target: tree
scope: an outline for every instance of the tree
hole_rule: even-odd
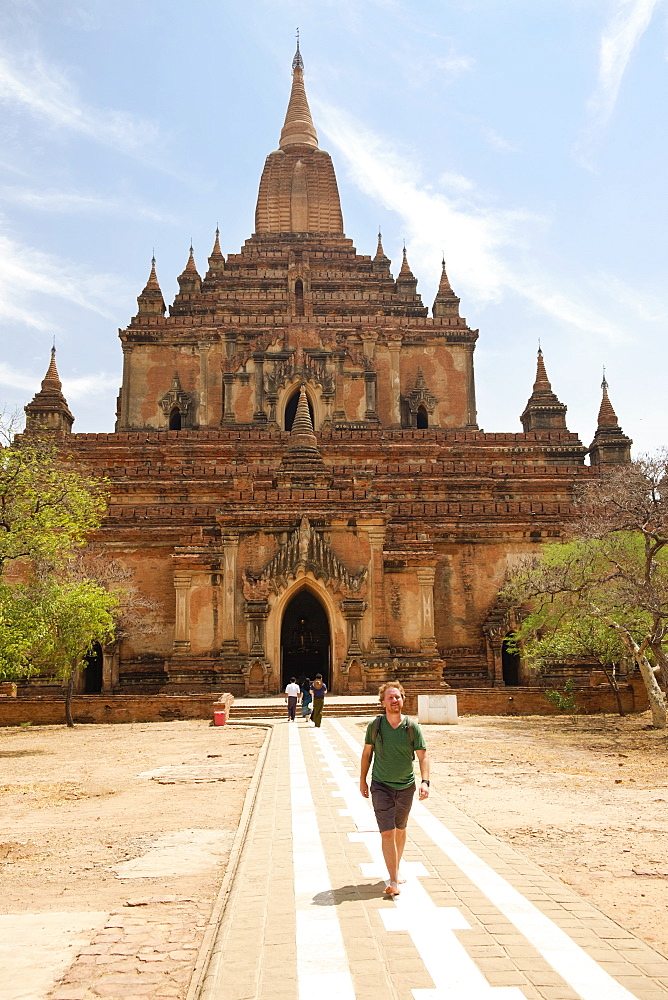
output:
[[[86,475],[58,446],[58,442],[48,435],[13,437],[13,424],[0,420],[0,438],[6,445],[0,448],[0,676],[7,679],[26,678],[50,668],[60,680],[66,681],[66,716],[68,725],[72,725],[71,700],[76,673],[94,642],[106,642],[113,636],[113,612],[120,600],[96,582],[78,577],[73,573],[73,554],[84,544],[89,534],[99,527],[106,505],[105,483]]]
[[[50,576],[10,587],[0,586],[0,676],[7,678],[26,678],[45,671],[53,671],[57,679],[65,682],[65,711],[67,726],[73,726],[71,703],[76,675],[95,642],[106,643],[114,637],[114,610],[119,602],[118,597],[92,581],[63,579]]]
[[[594,655],[608,664],[625,654],[636,664],[645,683],[655,728],[667,728],[666,700],[657,680],[657,672],[668,681],[666,646],[668,634],[668,505],[662,491],[668,486],[668,453],[664,452],[604,471],[598,480],[581,490],[577,498],[580,514],[565,542],[548,545],[537,559],[526,560],[514,570],[503,592],[509,606],[526,611],[523,624],[518,631],[518,640],[538,659],[547,655]]]
[[[98,527],[106,507],[105,483],[84,474],[72,461],[60,453],[54,440],[46,437],[17,437],[8,447],[0,448],[0,576],[5,572],[9,564],[20,561],[59,564]]]

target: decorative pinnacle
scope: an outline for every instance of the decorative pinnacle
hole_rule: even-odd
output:
[[[292,64],[292,68],[293,72],[298,66],[303,70],[304,66],[303,60],[300,52],[299,39],[300,41],[299,31],[299,27],[297,27],[296,32],[296,52]]]
[[[56,364],[56,349],[54,344],[51,349],[51,356],[49,365],[44,379],[42,382],[42,389],[52,389],[61,390],[62,386]]]
[[[602,399],[598,416],[598,428],[605,427],[611,428],[618,426],[618,419],[608,395],[608,384],[605,375],[605,367],[603,370],[603,380],[601,385],[602,391]]]
[[[446,269],[446,263],[443,256],[442,263],[442,271],[439,283],[439,286],[437,294],[437,299],[438,301],[440,296],[441,298],[446,297],[450,298],[454,296],[453,290],[448,277]]]
[[[186,272],[193,272],[197,275],[197,270],[194,258],[194,250],[191,242],[189,250],[189,256],[187,264],[185,268]]]
[[[151,260],[151,268],[150,273],[144,292],[145,293],[149,291],[161,291],[157,277],[156,268],[156,259],[154,253]]]
[[[403,251],[403,259],[401,268],[399,273],[399,277],[409,278],[414,280],[414,276],[412,272],[408,263],[406,247],[404,242]]]
[[[539,392],[552,392],[551,385],[547,376],[545,365],[543,358],[543,353],[541,348],[539,345],[537,359],[537,367],[536,378],[533,389],[534,393]]]
[[[220,268],[224,266],[224,258],[220,246],[218,226],[216,227],[214,244],[211,255],[208,259],[210,269]]]

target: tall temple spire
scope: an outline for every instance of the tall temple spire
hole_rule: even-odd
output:
[[[337,182],[331,158],[328,153],[318,148],[318,141],[304,87],[303,62],[298,44],[292,66],[292,87],[284,124],[280,138],[280,148],[267,157],[259,188],[255,219],[255,233],[321,233],[343,235],[343,224]]]
[[[631,461],[630,450],[633,441],[623,433],[608,395],[608,384],[605,377],[605,368],[601,385],[602,393],[602,398],[598,414],[597,429],[589,451],[591,465],[614,464],[623,464]]]
[[[163,316],[166,308],[156,272],[156,260],[154,255],[151,261],[151,268],[149,277],[146,285],[142,292],[137,298],[139,314],[154,314]]]
[[[67,402],[62,392],[62,385],[56,365],[56,347],[52,346],[50,362],[41,385],[41,389],[24,409],[26,414],[26,433],[37,433],[41,431],[51,431],[59,433],[70,433],[74,419],[68,407]]]
[[[439,286],[434,302],[432,311],[434,317],[459,316],[459,311],[460,300],[455,294],[450,283],[446,270],[445,258],[442,261],[442,271],[440,279]]]
[[[525,433],[536,430],[555,429],[566,429],[565,415],[567,410],[566,406],[562,404],[552,390],[547,374],[544,362],[542,349],[538,347],[536,376],[532,393],[520,418]]]
[[[293,76],[291,93],[284,123],[280,138],[280,148],[284,150],[296,145],[318,148],[317,132],[313,123],[304,85],[303,70],[304,66],[299,47],[299,40],[297,40],[297,48],[292,65]]]

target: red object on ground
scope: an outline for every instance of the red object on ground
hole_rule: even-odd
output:
[[[213,715],[214,717],[214,726],[222,726],[226,724],[227,720],[227,714],[225,710],[221,710],[219,711],[214,711]]]

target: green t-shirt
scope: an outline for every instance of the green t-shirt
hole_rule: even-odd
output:
[[[415,780],[413,767],[412,750],[405,717],[395,730],[384,716],[381,721],[373,757],[372,780],[396,789],[408,788]],[[419,724],[413,721],[415,750],[427,749]],[[372,744],[373,720],[367,727],[365,738],[365,744]]]

